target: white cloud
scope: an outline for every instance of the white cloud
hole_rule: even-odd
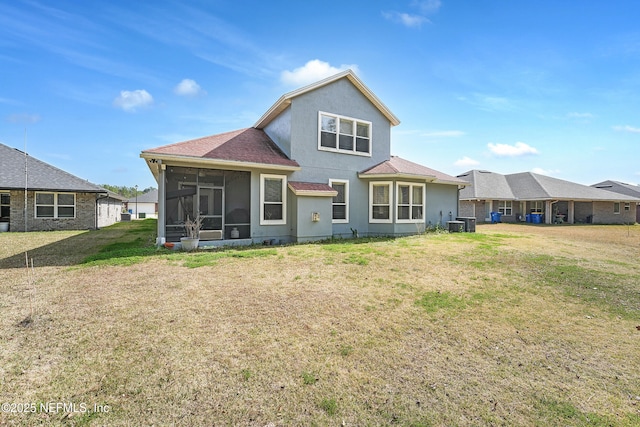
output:
[[[206,93],[197,82],[191,79],[183,79],[174,89],[174,93],[180,96],[184,96],[193,97],[206,94]]]
[[[613,126],[613,129],[617,131],[620,131],[632,133],[640,133],[640,128],[633,127],[628,125],[624,126]]]
[[[418,11],[418,13],[411,13],[394,11],[382,12],[383,17],[389,21],[401,24],[409,28],[420,28],[425,23],[432,23],[426,16],[437,12],[441,6],[441,0],[413,0],[409,6]]]
[[[420,27],[424,23],[430,23],[431,21],[427,18],[425,16],[400,12],[383,12],[383,17],[392,22],[399,23],[407,27],[412,28],[416,28]]]
[[[145,90],[135,90],[133,91],[121,91],[119,96],[113,101],[114,106],[121,108],[125,111],[130,112],[135,112],[137,108],[149,106],[153,103],[153,97]]]
[[[350,69],[356,73],[358,72],[358,66],[354,64],[348,65],[344,64],[337,67],[331,66],[329,63],[316,59],[307,62],[304,66],[296,68],[292,71],[285,70],[281,74],[281,81],[287,85],[300,86],[313,83],[336,74],[347,69]]]
[[[411,2],[411,6],[415,7],[425,14],[428,14],[437,12],[441,6],[441,0],[415,0]]]
[[[467,156],[462,157],[464,158],[459,159],[455,162],[454,163],[455,166],[462,166],[466,167],[471,166],[475,166],[480,164],[480,162],[476,160],[472,159]]]
[[[550,176],[556,174],[560,172],[559,170],[547,170],[542,168],[536,167],[532,169],[531,168],[531,172],[542,175]]]
[[[489,143],[488,147],[492,153],[498,156],[513,157],[534,154],[538,154],[538,150],[536,148],[532,147],[525,143],[521,142],[516,142],[515,145],[501,144],[497,144]]]
[[[428,132],[421,134],[422,136],[427,137],[460,137],[465,135],[465,132],[457,130],[447,130],[443,131],[436,131]]]

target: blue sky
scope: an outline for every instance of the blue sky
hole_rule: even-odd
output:
[[[33,156],[97,184],[157,186],[139,154],[144,149],[251,126],[282,94],[348,67],[402,120],[392,131],[392,153],[455,176],[470,169],[485,169],[500,173],[532,171],[588,185],[607,179],[640,183],[639,145],[640,141],[640,2],[633,0],[592,1],[548,0],[302,1],[54,1],[0,1],[0,142],[23,150],[26,130],[27,151]]]

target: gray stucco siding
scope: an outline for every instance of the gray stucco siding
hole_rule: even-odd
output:
[[[312,241],[325,239],[332,235],[332,211],[331,202],[332,198],[328,197],[300,196],[291,195],[292,206],[295,206],[296,214],[293,220],[296,231],[295,235],[298,242]],[[313,212],[319,214],[319,220],[315,222],[312,219]]]
[[[291,130],[292,126],[291,119],[291,107],[289,107],[279,115],[265,127],[264,131],[289,158],[292,158],[291,151]]]
[[[271,171],[261,170],[254,170],[251,174],[251,210],[250,215],[251,221],[251,238],[257,243],[261,242],[265,240],[275,239],[282,242],[287,242],[291,241],[292,221],[291,214],[292,200],[291,193],[287,188],[286,193],[286,224],[275,224],[265,225],[261,224],[260,211],[260,180],[262,174],[277,175],[288,175],[284,173],[279,173]]]
[[[347,80],[343,79],[293,99],[291,106],[291,158],[295,159],[301,166],[302,170],[296,173],[293,179],[305,181],[309,168],[361,171],[388,159],[390,150],[390,122],[366,97]],[[371,156],[318,150],[319,111],[371,122]]]
[[[427,226],[439,224],[444,227],[447,221],[454,219],[458,216],[458,189],[456,185],[437,184],[429,183],[426,186],[426,206],[425,219]]]

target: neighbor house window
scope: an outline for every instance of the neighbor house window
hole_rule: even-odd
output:
[[[40,192],[35,194],[35,218],[75,218],[75,193],[46,193]]]
[[[533,201],[535,202],[531,202],[531,213],[542,213],[543,211],[543,202],[541,201]]]
[[[614,214],[620,214],[620,204],[619,202],[615,202],[613,205],[613,208]]]
[[[260,225],[267,225],[286,224],[286,176],[282,175],[276,175],[262,174],[260,184]]]
[[[626,211],[630,211],[630,203],[625,203],[624,206],[624,210]]]
[[[367,155],[371,155],[371,122],[356,119],[332,114],[324,113],[319,113],[319,135],[318,148],[322,150],[342,152],[352,154]]]
[[[375,223],[388,223],[392,222],[391,213],[391,194],[392,182],[377,182],[375,183],[371,182],[369,187],[370,191],[369,200],[370,198],[370,222]]]
[[[10,216],[10,193],[0,193],[0,218],[9,218]]]
[[[332,188],[339,193],[332,199],[332,209],[333,213],[332,218],[334,223],[349,223],[349,214],[348,203],[349,197],[348,186],[349,182],[342,180],[330,180],[329,183]]]
[[[397,222],[418,222],[424,218],[424,200],[425,184],[396,183],[396,196]]]
[[[507,216],[511,216],[512,214],[512,201],[499,201],[499,205],[498,210],[500,214]]]

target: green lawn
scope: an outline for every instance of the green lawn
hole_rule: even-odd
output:
[[[185,253],[154,248],[154,220],[123,223],[94,232],[0,233],[0,403],[8,403],[0,414],[0,425],[319,425],[477,426],[482,425],[581,426],[640,426],[640,272],[640,226],[581,226],[479,225],[476,234],[428,234],[397,239],[338,240],[316,244],[201,251]],[[25,268],[25,250],[34,267]]]

